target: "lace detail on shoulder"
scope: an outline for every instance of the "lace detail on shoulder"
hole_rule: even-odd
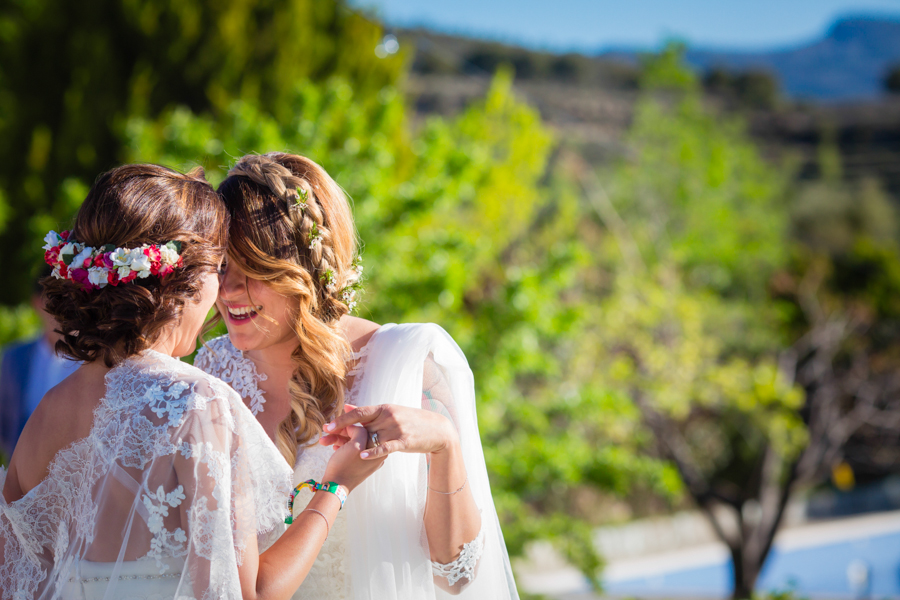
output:
[[[484,524],[475,539],[465,544],[459,557],[450,563],[443,564],[438,562],[432,561],[432,571],[434,575],[446,578],[450,586],[454,585],[461,579],[465,578],[472,582],[475,577],[475,572],[478,562],[484,551],[484,541],[485,537]]]
[[[247,402],[252,413],[256,415],[263,412],[265,403],[264,392],[258,386],[258,382],[267,380],[267,375],[258,371],[254,363],[243,355],[241,351],[235,348],[226,334],[211,341],[198,352],[194,365],[205,372],[218,378],[231,385],[238,394]]]

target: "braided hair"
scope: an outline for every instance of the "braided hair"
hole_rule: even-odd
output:
[[[352,354],[349,342],[339,327],[339,318],[348,313],[359,283],[360,271],[356,264],[357,240],[349,204],[341,189],[319,165],[304,157],[280,153],[248,155],[241,158],[218,188],[231,216],[228,254],[249,277],[264,282],[278,293],[296,300],[290,322],[299,342],[292,355],[295,366],[289,385],[292,410],[276,431],[276,444],[288,463],[293,466],[298,448],[309,443],[343,408],[346,365]]]

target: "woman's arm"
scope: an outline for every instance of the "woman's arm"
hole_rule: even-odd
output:
[[[245,553],[245,559],[239,570],[243,599],[256,600],[289,598],[300,587],[316,559],[326,539],[328,530],[334,522],[340,507],[340,500],[330,492],[318,491],[307,506],[296,518],[284,534],[267,550],[259,555],[255,537],[252,541],[253,548],[248,547]]]
[[[425,453],[429,461],[428,488],[424,519],[431,558],[435,562],[445,565],[459,558],[465,546],[478,538],[481,530],[481,516],[468,480],[458,433],[453,421],[450,391],[438,366],[430,359],[425,362],[425,377],[423,403],[427,410],[391,405],[372,406],[355,408],[340,416],[325,428],[327,432],[338,432],[354,423],[363,424],[369,431],[378,433],[379,446],[366,449],[363,457],[369,460],[382,459],[393,452]],[[446,578],[436,577],[436,583],[450,592],[458,592],[470,581],[464,577],[451,586]],[[340,433],[323,436],[319,443],[340,445],[342,441]]]
[[[213,562],[230,560],[233,551],[238,550],[238,576],[242,597],[251,600],[287,599],[300,587],[316,559],[340,508],[340,499],[333,493],[322,491],[316,492],[304,511],[300,512],[282,536],[268,549],[260,555],[257,542],[257,512],[253,497],[256,492],[246,471],[231,471],[236,480],[227,481],[216,475],[223,465],[210,449],[231,447],[232,443],[221,429],[216,432],[223,438],[207,434],[205,442],[193,445],[196,450],[179,454],[175,461],[175,473],[184,495],[180,504],[181,520],[186,525],[190,551],[185,568],[189,570],[198,598],[206,589],[215,593],[224,584],[220,579],[224,569],[216,569]],[[350,491],[381,466],[383,460],[364,461],[358,455],[365,446],[367,437],[365,428],[349,428],[350,441],[333,455],[324,474],[325,481],[334,481]],[[225,493],[225,485],[232,490],[231,495]],[[238,537],[228,536],[228,528]],[[224,506],[219,502],[227,502],[234,507]]]

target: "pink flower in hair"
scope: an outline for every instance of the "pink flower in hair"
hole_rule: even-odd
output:
[[[151,246],[144,249],[144,254],[153,262],[159,262],[161,258],[160,250],[155,246]]]
[[[89,290],[94,288],[94,286],[89,280],[89,273],[87,269],[80,268],[76,268],[70,270],[71,279],[80,284],[85,289]]]
[[[56,266],[59,261],[59,246],[54,246],[45,252],[44,258],[46,263],[51,266]]]
[[[136,278],[138,274],[137,272],[132,270],[128,275],[119,279],[120,284],[121,283],[128,283],[132,281]]]

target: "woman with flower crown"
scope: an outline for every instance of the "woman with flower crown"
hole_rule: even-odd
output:
[[[77,214],[72,232],[50,233],[45,240],[45,259],[54,272],[45,282],[46,308],[57,320],[63,337],[56,350],[84,364],[44,397],[22,433],[7,471],[0,468],[0,599],[42,599],[289,598],[304,579],[349,491],[380,466],[358,457],[367,437],[362,427],[350,432],[350,443],[332,456],[317,492],[285,529],[290,497],[290,472],[265,432],[231,387],[176,358],[191,353],[206,316],[215,300],[228,227],[228,212],[200,172],[185,175],[154,165],[128,165],[100,176]]]
[[[301,156],[276,153],[241,158],[218,189],[231,215],[228,255],[216,306],[229,331],[200,350],[195,365],[233,385],[294,470],[297,497],[309,497],[304,488],[321,478],[331,457],[346,450],[349,428],[361,423],[369,431],[369,444],[359,455],[366,460],[385,460],[384,467],[362,484],[330,525],[331,533],[296,598],[392,600],[422,600],[452,595],[481,600],[505,600],[518,598],[491,494],[476,422],[473,378],[463,353],[442,328],[431,324],[382,325],[350,316],[360,285],[361,267],[357,254],[355,229],[347,200],[338,186],[318,164]]]

